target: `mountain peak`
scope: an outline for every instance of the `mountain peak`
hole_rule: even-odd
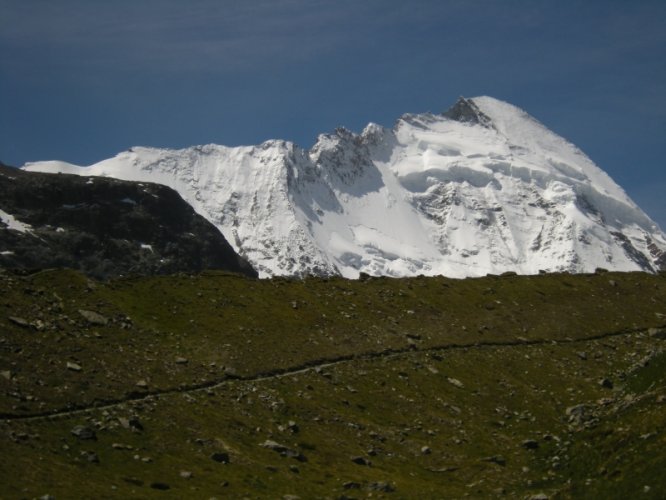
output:
[[[445,112],[442,115],[453,120],[465,123],[478,124],[490,128],[492,122],[490,118],[480,110],[476,103],[471,99],[460,96],[454,105]]]
[[[103,175],[131,180],[160,182],[173,187],[201,214],[217,226],[238,253],[245,256],[262,277],[282,275],[336,274],[352,278],[362,273],[387,276],[443,275],[460,278],[509,271],[531,275],[542,271],[592,272],[598,267],[621,271],[656,271],[663,268],[666,254],[666,237],[614,181],[577,148],[514,105],[489,97],[461,98],[443,114],[404,114],[391,130],[370,124],[359,136],[342,128],[319,136],[315,145],[306,151],[283,141],[267,141],[263,147],[216,147],[215,154],[205,154],[193,147],[186,150],[137,150],[133,156],[121,155],[84,169],[57,162],[27,165],[27,170],[62,171],[84,175]]]

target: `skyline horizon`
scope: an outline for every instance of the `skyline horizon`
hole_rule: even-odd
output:
[[[309,149],[319,136],[341,126],[358,133],[370,122],[390,127],[402,113],[444,112],[458,97],[487,95],[516,105],[580,149],[602,169],[662,228],[666,228],[666,170],[663,165],[666,149],[666,3],[656,0],[629,2],[618,0],[565,0],[561,2],[418,0],[407,5],[397,0],[340,1],[333,3],[322,0],[249,0],[240,4],[229,0],[121,0],[103,5],[84,1],[0,0],[0,106],[0,161],[19,167],[30,161],[58,160],[88,166],[134,146],[178,149],[201,144],[252,145],[271,139],[287,140]]]

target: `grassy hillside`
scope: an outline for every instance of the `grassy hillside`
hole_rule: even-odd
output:
[[[462,280],[436,278],[345,280],[341,279],[253,280],[223,273],[134,278],[98,283],[72,271],[47,271],[32,275],[0,274],[0,447],[0,498],[36,498],[48,494],[61,498],[364,498],[369,497],[404,498],[540,498],[663,498],[665,492],[666,361],[663,336],[666,323],[666,275],[624,274],[509,276]]]

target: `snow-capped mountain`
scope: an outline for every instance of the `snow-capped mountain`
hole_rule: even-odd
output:
[[[437,275],[464,277],[511,271],[526,275],[546,271],[588,272],[597,269],[658,271],[666,266],[666,238],[656,224],[630,200],[623,190],[581,151],[513,105],[488,97],[461,99],[444,114],[404,114],[391,130],[371,123],[358,135],[343,129],[321,136],[309,151],[285,141],[271,140],[257,146],[233,147],[206,145],[179,150],[135,148],[86,168],[55,161],[26,164],[25,170],[100,176],[166,184],[179,192],[197,211],[218,227],[237,252],[249,261],[262,277],[277,275],[338,274],[356,278],[360,272],[388,276]]]

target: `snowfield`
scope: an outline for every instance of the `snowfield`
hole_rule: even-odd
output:
[[[0,224],[4,225],[7,229],[16,231],[22,233],[32,233],[33,231],[32,227],[28,224],[23,223],[18,220],[12,215],[7,213],[0,209]]]
[[[195,210],[216,225],[239,254],[248,260],[262,276],[340,275],[354,279],[360,272],[388,276],[440,275],[466,277],[511,271],[529,275],[544,271],[590,272],[599,267],[621,271],[656,271],[665,263],[666,238],[656,224],[628,198],[624,191],[580,150],[513,105],[488,97],[459,100],[447,113],[403,115],[391,130],[371,123],[358,135],[343,129],[321,136],[309,151],[288,142],[273,139],[257,146],[231,147],[208,145],[176,150],[137,147],[91,166],[82,167],[55,161],[25,164],[24,170],[98,176],[165,184],[175,189]]]

